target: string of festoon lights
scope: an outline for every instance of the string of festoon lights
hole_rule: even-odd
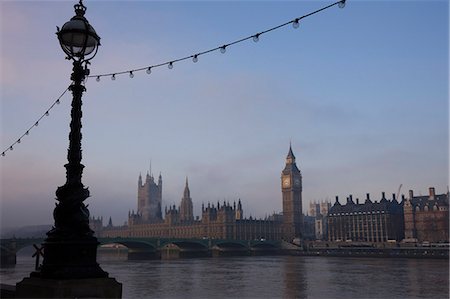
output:
[[[164,66],[166,66],[170,69],[173,69],[175,63],[190,59],[195,63],[198,62],[200,56],[216,51],[219,51],[224,54],[229,47],[234,45],[251,39],[257,43],[262,35],[286,26],[292,24],[293,28],[297,29],[300,24],[300,20],[315,14],[336,5],[344,9],[346,0],[341,0],[334,3],[302,16],[296,18],[292,20],[276,26],[254,34],[226,44],[200,52],[180,58],[174,59],[164,62],[156,64],[128,70],[111,73],[97,74],[91,75],[87,77],[96,78],[96,82],[100,82],[102,77],[109,77],[113,80],[116,80],[117,76],[121,75],[128,74],[130,78],[134,78],[134,77],[137,72],[146,71],[147,74],[151,74],[153,69]]]
[[[50,111],[56,106],[54,105],[59,105],[61,99],[66,93],[69,89],[69,87],[67,87],[61,94],[50,106],[34,123],[31,127],[30,127],[14,142],[1,153],[1,157],[5,157],[7,151],[11,151],[13,150],[15,145],[21,143],[24,137],[29,135],[31,130],[39,125],[40,121],[45,117],[49,116]]]
[[[216,51],[219,51],[224,54],[229,47],[251,39],[257,43],[262,35],[286,26],[290,24],[296,29],[300,26],[300,20],[337,5],[340,9],[345,7],[346,0],[341,0],[292,20],[257,33],[226,44],[187,56],[181,58],[169,60],[165,62],[138,68],[118,72],[101,74],[89,75],[88,78],[95,78],[98,83],[102,77],[110,77],[114,81],[118,75],[128,74],[130,78],[133,78],[135,73],[145,70],[147,74],[151,74],[152,69],[164,66],[166,66],[170,69],[173,69],[175,63],[190,59],[195,63],[197,62],[200,56]],[[32,129],[38,126],[40,121],[45,117],[49,115],[50,110],[56,105],[60,103],[60,100],[69,89],[68,86],[64,91],[53,103],[46,111],[34,124],[14,142],[1,153],[1,157],[5,157],[7,151],[13,151],[15,144],[20,144],[23,138],[28,135]]]

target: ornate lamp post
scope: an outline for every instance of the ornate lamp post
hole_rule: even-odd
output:
[[[100,44],[100,38],[84,16],[86,9],[81,0],[74,6],[76,15],[61,28],[57,33],[60,44],[68,59],[73,61],[73,71],[71,78],[73,82],[69,89],[73,92],[68,154],[68,162],[65,166],[66,170],[66,183],[56,189],[57,202],[53,213],[54,217],[54,227],[47,233],[47,237],[44,243],[44,260],[40,271],[34,272],[27,278],[16,284],[16,298],[121,298],[122,290],[122,285],[113,278],[108,277],[108,273],[102,270],[96,260],[98,242],[89,226],[89,212],[84,202],[89,196],[89,191],[81,182],[83,167],[81,160],[82,156],[81,143],[82,94],[86,89],[82,84],[89,72],[87,66],[89,62],[95,55]]]
[[[100,42],[100,38],[84,16],[86,9],[81,0],[74,6],[76,15],[69,21],[64,24],[60,31],[58,27],[57,37],[63,50],[67,55],[66,59],[73,60],[73,72],[71,76],[72,84],[70,88],[73,95],[71,114],[68,155],[68,162],[65,166],[66,170],[66,183],[62,186],[57,188],[56,195],[57,202],[53,213],[54,217],[54,227],[48,233],[44,245],[44,258],[41,271],[37,273],[38,277],[60,279],[93,278],[107,277],[108,273],[104,272],[96,262],[96,257],[98,242],[89,226],[89,212],[84,202],[89,196],[89,190],[85,188],[81,181],[84,166],[81,162],[82,157],[81,142],[82,94],[86,89],[82,84],[89,72],[87,66],[92,58],[96,55]]]

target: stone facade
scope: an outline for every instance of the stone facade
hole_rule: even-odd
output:
[[[374,242],[386,242],[389,240],[401,241],[404,236],[403,205],[403,201],[399,203],[395,198],[395,194],[393,194],[392,200],[387,200],[383,191],[381,201],[372,202],[368,193],[364,203],[359,203],[358,199],[354,202],[351,194],[347,199],[347,203],[341,206],[337,196],[335,204],[330,209],[328,215],[328,241],[351,241]]]
[[[105,227],[101,232],[101,237],[153,237],[176,238],[193,238],[200,239],[204,238],[221,239],[246,240],[264,239],[271,240],[279,240],[282,238],[281,225],[281,221],[266,219],[255,219],[251,218],[245,219],[241,218],[243,214],[241,201],[239,200],[237,204],[234,201],[233,205],[227,202],[206,205],[202,207],[202,215],[201,220],[195,220],[187,221],[181,220],[181,209],[174,206],[167,208],[165,214],[164,221],[159,223],[133,223],[127,226],[109,228]]]
[[[136,213],[130,211],[128,224],[120,227],[103,227],[99,233],[103,237],[153,237],[176,238],[206,238],[244,240],[253,240],[257,239],[276,240],[284,239],[291,241],[295,238],[302,237],[303,224],[302,209],[302,178],[300,172],[295,163],[295,157],[290,146],[286,160],[286,164],[281,176],[283,207],[283,215],[275,214],[264,219],[244,218],[241,200],[231,203],[227,202],[203,205],[201,219],[194,219],[193,212],[193,205],[187,179],[182,199],[178,208],[174,205],[166,208],[164,218],[159,216],[158,212],[162,201],[162,179],[160,175],[158,184],[155,183],[153,177],[147,174],[146,183],[142,184],[141,175],[138,184],[138,209]]]
[[[291,241],[296,238],[303,238],[304,227],[302,209],[302,175],[296,164],[295,158],[291,146],[290,146],[288,154],[286,158],[286,163],[281,175],[282,202],[283,210],[283,236],[285,240]]]
[[[405,238],[405,240],[424,242],[449,242],[449,193],[436,195],[435,192],[435,188],[430,187],[428,196],[415,196],[412,190],[409,191],[409,196],[404,205]]]
[[[331,207],[331,202],[326,201],[317,202],[315,201],[310,203],[309,216],[314,217],[314,232],[316,240],[327,240],[327,216],[329,211]]]
[[[138,184],[138,196],[137,213],[132,212],[133,221],[141,223],[153,223],[162,221],[162,177],[160,173],[158,180],[158,184],[156,184],[153,175],[147,173],[145,182],[143,183],[141,174],[139,175]]]
[[[190,196],[190,191],[188,185],[188,180],[186,177],[186,183],[182,200],[181,199],[180,210],[180,221],[186,223],[192,223],[194,220],[193,209],[193,205],[192,200]]]

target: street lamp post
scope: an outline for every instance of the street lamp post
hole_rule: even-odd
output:
[[[81,180],[84,167],[81,163],[82,156],[81,143],[82,94],[86,90],[82,83],[89,74],[88,65],[90,60],[96,55],[100,42],[100,38],[84,16],[86,9],[81,0],[74,6],[76,15],[63,25],[57,32],[59,42],[68,59],[73,61],[73,72],[71,76],[72,83],[69,88],[72,92],[73,96],[72,102],[68,152],[67,156],[68,162],[65,166],[66,170],[66,183],[56,189],[56,206],[53,213],[54,219],[54,227],[48,232],[44,245],[44,259],[40,271],[33,272],[29,277],[16,284],[16,298],[78,298],[82,297],[97,298],[121,298],[122,286],[113,278],[108,277],[108,273],[102,270],[96,260],[98,241],[89,225],[89,212],[84,202],[89,196],[89,190],[85,188]]]
[[[72,92],[73,96],[71,114],[68,155],[68,162],[65,166],[66,170],[66,183],[57,189],[56,194],[57,203],[53,213],[54,217],[54,227],[48,233],[44,245],[44,260],[39,276],[46,278],[74,278],[107,277],[107,273],[102,270],[96,261],[96,257],[98,242],[89,226],[89,212],[84,202],[89,196],[89,190],[85,188],[81,180],[84,167],[81,163],[82,156],[81,143],[82,94],[86,89],[82,84],[89,72],[87,66],[96,53],[100,44],[100,38],[84,16],[86,8],[81,2],[74,6],[76,15],[61,28],[57,33],[60,44],[68,59],[73,60],[73,72],[71,76],[72,84],[69,88]]]
[[[47,237],[44,243],[44,259],[40,271],[33,272],[29,277],[16,284],[16,298],[120,298],[122,294],[122,285],[113,278],[108,277],[108,273],[102,270],[97,262],[97,247],[99,243],[89,225],[89,211],[84,203],[89,196],[89,191],[81,181],[84,166],[81,162],[81,120],[82,114],[81,107],[82,103],[81,98],[86,89],[82,84],[89,74],[88,64],[97,52],[100,42],[100,38],[84,16],[86,9],[81,0],[75,7],[75,16],[63,25],[57,32],[59,42],[68,59],[73,60],[72,84],[69,88],[73,94],[69,139],[69,148],[67,152],[66,177],[66,183],[56,190],[56,206],[53,212],[55,222],[53,228],[47,233]]]

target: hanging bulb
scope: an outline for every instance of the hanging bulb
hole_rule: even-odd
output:
[[[5,156],[5,152],[2,152],[2,156]]]
[[[46,111],[45,116],[49,116],[49,111]]]
[[[111,78],[111,80],[116,80],[115,74],[113,74]]]
[[[17,141],[18,145],[19,144],[21,143],[21,139],[19,138]]]
[[[38,120],[35,124],[36,128],[37,127],[39,123]]]
[[[12,151],[13,150],[13,146],[11,146],[8,148]]]
[[[97,76],[96,81],[99,82],[100,80],[100,76]]]
[[[151,74],[151,67],[148,67],[148,69],[146,71],[147,74]]]
[[[343,0],[339,2],[338,5],[339,8],[344,8],[345,6],[345,4],[346,0]]]
[[[56,102],[56,104],[60,105],[58,104],[60,104],[60,100],[58,99]]]
[[[259,36],[260,34],[259,33],[253,36],[253,40],[255,43],[259,41]]]
[[[225,45],[220,48],[220,51],[223,55],[226,51],[226,46]]]
[[[194,63],[197,63],[198,61],[198,55],[196,55],[198,54],[194,55],[192,59]]]
[[[297,29],[299,26],[299,19],[295,19],[292,24],[293,28]]]
[[[171,62],[168,64],[168,68],[171,69],[173,68],[173,62]]]
[[[132,78],[134,77],[133,71],[130,71],[129,73],[129,77]]]
[[[26,131],[25,135],[29,135],[29,131]]]

